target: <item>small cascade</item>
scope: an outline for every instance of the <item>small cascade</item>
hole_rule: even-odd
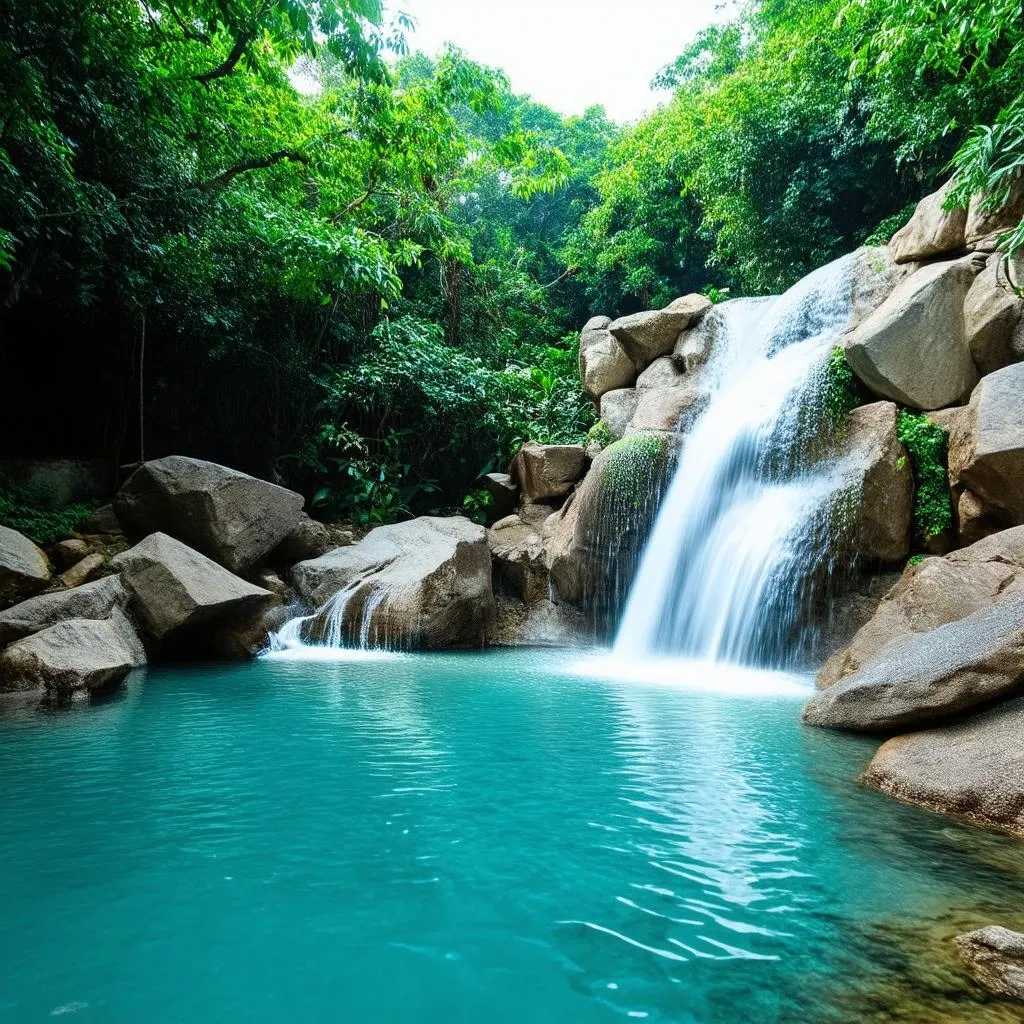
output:
[[[629,658],[668,655],[765,667],[783,667],[793,662],[812,580],[832,555],[835,511],[846,484],[843,468],[821,444],[825,426],[822,402],[814,400],[822,384],[826,360],[850,318],[852,256],[819,269],[773,302],[734,300],[714,309],[721,322],[715,353],[700,372],[710,374],[711,401],[685,437],[679,459],[634,580],[614,646],[614,655]]]

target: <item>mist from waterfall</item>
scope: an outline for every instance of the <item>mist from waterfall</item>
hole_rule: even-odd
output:
[[[812,579],[832,553],[830,535],[833,508],[845,482],[841,464],[821,455],[822,403],[814,401],[823,381],[825,361],[850,319],[852,257],[846,257],[816,271],[774,301],[732,300],[709,313],[720,320],[715,348],[700,385],[711,392],[708,406],[684,437],[673,479],[663,500],[630,592],[614,645],[615,657],[628,659],[668,655],[765,667],[783,667],[792,663]]]

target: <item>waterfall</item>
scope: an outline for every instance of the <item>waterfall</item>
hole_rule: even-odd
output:
[[[815,271],[782,296],[771,301],[732,300],[709,313],[719,319],[714,352],[700,371],[711,397],[706,409],[685,435],[673,478],[662,502],[628,598],[613,650],[617,657],[631,658],[667,655],[760,666],[785,666],[807,601],[810,582],[832,553],[830,534],[833,506],[844,485],[843,467],[821,452],[822,408],[814,399],[822,384],[825,361],[851,317],[851,256]]]

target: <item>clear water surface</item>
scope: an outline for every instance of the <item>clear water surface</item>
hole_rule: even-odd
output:
[[[678,668],[659,684],[602,678],[600,663],[571,672],[572,652],[513,652],[330,662],[280,661],[142,672],[118,695],[100,704],[45,712],[11,701],[0,705],[0,1021],[207,1022],[594,1022],[626,1020],[689,1022],[1018,1020],[1020,1011],[981,998],[961,977],[948,951],[951,934],[986,922],[1024,925],[1024,861],[1019,844],[890,802],[852,781],[875,744],[800,727],[798,692],[760,680],[720,693],[701,686],[700,667]]]

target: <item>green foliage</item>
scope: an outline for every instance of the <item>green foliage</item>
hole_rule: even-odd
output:
[[[492,519],[492,510],[494,503],[494,497],[488,490],[481,488],[476,488],[467,493],[463,500],[461,508],[462,513],[474,522],[484,524]]]
[[[952,528],[952,514],[947,471],[947,433],[944,428],[930,421],[925,414],[901,410],[899,416],[898,436],[901,443],[906,447],[910,457],[915,481],[914,518],[916,529],[925,541],[938,536]]]
[[[587,433],[585,441],[589,444],[597,444],[602,450],[606,448],[616,440],[611,432],[603,420],[599,419],[590,429]]]
[[[604,453],[603,479],[613,500],[637,509],[641,508],[648,499],[655,481],[659,479],[665,468],[669,444],[661,434],[641,433],[622,438],[610,445]]]
[[[916,209],[916,203],[911,202],[900,211],[882,220],[872,232],[865,237],[863,244],[867,246],[882,246],[887,244],[896,232],[908,223]]]
[[[923,554],[917,554],[911,556],[906,563],[907,567],[915,566],[924,561],[927,556]]]
[[[865,402],[865,390],[849,363],[842,348],[837,346],[832,350],[824,369],[824,375],[820,390],[821,398],[828,421],[835,426],[840,425],[848,413]]]
[[[81,520],[95,507],[81,502],[55,507],[47,495],[19,485],[7,478],[0,478],[0,524],[21,533],[38,545],[48,545],[70,535]]]

